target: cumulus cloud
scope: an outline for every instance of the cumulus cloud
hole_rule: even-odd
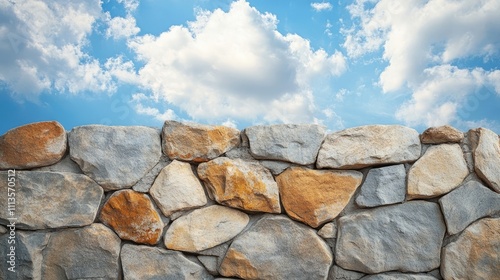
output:
[[[358,0],[348,7],[355,25],[351,29],[343,30],[345,37],[344,45],[350,58],[358,58],[368,53],[383,50],[383,59],[389,63],[380,74],[379,83],[384,93],[409,88],[413,93],[411,100],[402,106],[396,115],[401,120],[414,125],[422,124],[431,125],[446,123],[457,119],[457,115],[466,97],[484,86],[495,86],[493,77],[498,76],[498,70],[484,69],[480,68],[472,69],[459,68],[457,62],[462,59],[482,58],[486,61],[499,56],[500,42],[500,26],[497,18],[500,2],[495,0],[473,1],[432,0],[428,1],[412,1],[382,0],[377,2],[370,0]],[[495,87],[499,94],[499,87]]]
[[[134,17],[128,15],[125,17],[118,17],[110,18],[108,22],[108,28],[106,31],[106,37],[115,39],[128,38],[136,35],[141,30],[136,25],[136,21]]]
[[[318,12],[326,10],[331,10],[332,8],[332,7],[331,3],[327,2],[313,2],[312,4],[311,2],[311,7],[316,11]]]
[[[100,64],[97,60],[87,54],[83,49],[88,42],[87,38],[92,32],[93,23],[102,15],[100,1],[96,0],[67,1],[49,0],[42,1],[33,0],[12,2],[0,1],[0,47],[2,54],[0,61],[0,81],[9,88],[13,95],[19,100],[30,100],[36,102],[39,94],[44,91],[55,91],[74,93],[83,91],[102,92],[114,92],[116,88],[111,76]]]
[[[245,1],[241,0],[231,4],[229,11],[225,12],[221,10],[197,12],[196,20],[185,26],[173,26],[158,36],[148,35],[137,37],[129,41],[129,46],[144,65],[138,72],[139,84],[151,94],[150,99],[160,103],[172,104],[178,107],[192,118],[219,122],[227,120],[248,120],[294,122],[309,122],[314,120],[314,114],[318,112],[312,92],[312,83],[319,77],[338,76],[346,70],[346,62],[344,56],[339,51],[329,54],[322,49],[314,51],[307,40],[297,35],[291,34],[283,35],[277,31],[277,19],[273,14],[259,12]]]

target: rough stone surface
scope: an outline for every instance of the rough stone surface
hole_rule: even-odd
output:
[[[316,170],[299,167],[291,167],[285,171],[276,178],[279,187],[283,205],[288,215],[294,219],[305,223],[315,228],[324,223],[333,220],[346,206],[363,179],[362,173],[357,171],[344,171]]]
[[[168,217],[173,213],[178,211],[191,209],[203,206],[207,203],[205,192],[200,182],[193,172],[189,163],[174,160],[160,172],[149,192],[156,203],[164,215]]]
[[[109,226],[123,239],[145,244],[154,245],[160,240],[164,224],[150,199],[147,195],[130,190],[122,190],[116,192],[109,198],[101,209],[100,220],[104,223]]]
[[[358,272],[354,271],[346,270],[336,265],[333,265],[329,273],[328,280],[358,280],[362,278],[365,274]]]
[[[221,275],[230,277],[234,276],[245,279],[326,279],[332,262],[332,254],[329,247],[319,238],[313,230],[286,217],[266,214],[262,219],[258,221],[247,231],[235,239],[231,245],[224,259],[220,268]]]
[[[157,130],[152,128],[136,126],[125,127],[117,126],[88,125],[73,128],[69,133],[69,137],[70,153],[71,159],[78,163],[83,172],[94,180],[103,187],[105,191],[114,190],[131,187],[135,184],[151,169],[158,163],[161,155],[161,147],[160,136]]]
[[[241,232],[245,228],[249,221],[248,215],[240,211],[226,207],[217,205],[213,205],[208,207],[195,210],[192,212],[175,220],[170,226],[167,231],[164,238],[166,247],[170,249],[191,252],[198,252],[221,244],[231,239]]]
[[[337,234],[337,226],[335,222],[331,222],[326,224],[318,231],[318,235],[326,239],[332,238],[336,238]]]
[[[424,144],[431,144],[454,143],[458,143],[462,141],[464,137],[464,133],[448,125],[436,127],[431,127],[425,130],[420,136],[421,142]]]
[[[214,256],[206,256],[200,255],[202,256],[197,256],[198,260],[200,261],[210,274],[214,275],[218,275],[218,257]]]
[[[250,151],[248,147],[237,147],[225,153],[225,156],[231,159],[242,159],[252,161],[250,160],[255,160],[251,154],[250,155]]]
[[[245,132],[249,140],[250,146],[250,151],[255,158],[262,159],[286,161],[303,165],[311,164],[315,162],[321,144],[325,136],[325,127],[311,124],[277,124],[279,125],[255,126],[246,128]]]
[[[430,198],[435,197],[447,193],[460,185],[468,174],[468,167],[459,144],[443,144],[429,147],[425,153],[411,168],[408,175],[407,199]]]
[[[226,158],[218,158],[209,162],[198,165],[198,176],[204,181],[209,193],[218,203],[235,208],[251,211],[255,211],[273,213],[280,213],[281,210],[278,187],[271,173],[265,168],[257,162],[250,162],[237,159],[233,160]]]
[[[356,169],[374,165],[401,163],[416,161],[420,156],[421,150],[421,146],[418,132],[410,128],[397,125],[370,125],[347,129],[327,135],[319,151],[317,162],[317,168],[324,168]]]
[[[213,126],[190,123],[182,123],[174,121],[166,121],[163,126],[162,139],[163,152],[171,159],[176,159],[185,161],[204,162],[217,157],[239,145],[240,141],[240,132],[233,128],[222,126]]]
[[[121,254],[121,260],[123,268],[124,280],[133,280],[138,279],[145,280],[168,279],[214,279],[202,266],[187,259],[182,253],[168,250],[141,245],[136,245],[126,244],[122,247]]]
[[[449,244],[443,249],[443,259],[441,267],[441,273],[444,279],[498,279],[500,272],[500,218],[487,218],[479,221],[468,227],[459,237],[456,241]]]
[[[59,161],[65,154],[67,146],[67,135],[62,125],[54,121],[33,123],[18,127],[10,130],[0,137],[0,169],[26,169],[50,165]]]
[[[462,186],[442,197],[439,201],[444,215],[448,233],[453,235],[460,232],[477,219],[489,216],[496,214],[500,214],[500,194],[494,192],[477,182],[473,181],[469,181]]]
[[[278,175],[282,173],[285,170],[292,165],[291,163],[287,162],[279,161],[261,160],[260,163],[262,165],[268,169],[270,170],[273,175]]]
[[[424,201],[412,201],[403,204],[387,206],[363,211],[345,216],[338,220],[338,232],[336,250],[336,263],[345,269],[354,270],[370,274],[396,270],[403,272],[427,272],[440,266],[440,252],[443,239],[446,229],[438,204]]]
[[[69,227],[79,227],[91,224],[95,219],[103,193],[103,189],[87,176],[83,175],[68,173],[21,171],[16,171],[16,178],[16,184],[15,188],[16,200],[14,215],[12,217],[8,211],[7,199],[8,193],[8,172],[3,170],[0,174],[0,221],[6,221],[8,218],[17,217],[17,227],[21,229],[39,229]]]
[[[434,277],[429,275],[419,274],[408,274],[393,272],[389,273],[387,273],[372,275],[368,275],[360,279],[363,280],[436,280],[438,279]]]
[[[3,234],[7,232],[7,228],[1,225],[0,226],[0,234]]]
[[[406,170],[403,164],[396,165],[378,168],[374,168],[369,171],[365,180],[356,199],[356,204],[363,207],[372,207],[397,203],[405,201],[406,189]]]
[[[473,145],[473,151],[475,166],[475,170],[478,176],[485,181],[488,186],[498,193],[500,193],[500,140],[498,135],[492,131],[484,128],[477,128],[479,129],[469,131],[474,136]]]
[[[52,165],[36,168],[35,168],[30,171],[40,171],[59,172],[66,172],[78,174],[84,174],[82,170],[80,168],[72,159],[71,161],[70,155],[66,156],[60,161]]]
[[[143,177],[132,187],[133,190],[139,192],[145,193],[149,191],[149,190],[152,186],[156,178],[163,168],[171,162],[166,155],[162,155],[158,163]]]

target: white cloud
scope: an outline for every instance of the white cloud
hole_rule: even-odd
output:
[[[136,19],[128,14],[125,18],[121,17],[116,17],[109,19],[108,24],[108,28],[106,31],[106,37],[115,39],[128,38],[136,35],[141,30],[136,25]]]
[[[127,12],[127,13],[131,13],[135,11],[138,8],[139,4],[139,0],[117,0],[118,3],[123,4],[124,7]]]
[[[157,120],[162,122],[166,120],[177,120],[178,118],[174,111],[170,109],[168,109],[162,113],[156,108],[152,107],[144,106],[140,103],[136,103],[134,107],[135,111],[139,114],[150,116]]]
[[[468,96],[484,86],[493,86],[498,71],[485,69],[459,68],[455,63],[460,60],[481,57],[486,61],[498,57],[500,46],[500,28],[498,20],[498,12],[500,8],[500,2],[496,0],[468,1],[437,0],[419,1],[382,0],[377,2],[372,0],[358,0],[348,7],[354,21],[358,25],[343,31],[345,35],[344,47],[350,57],[357,58],[368,53],[383,50],[383,57],[389,64],[380,74],[379,84],[384,92],[392,92],[407,88],[413,91],[412,99],[401,107],[397,114],[398,118],[412,125],[433,125],[457,121],[457,114]],[[496,91],[500,93],[498,85]]]
[[[311,2],[311,7],[316,11],[318,12],[326,10],[331,10],[332,8],[332,7],[331,3],[327,2],[313,2],[312,4]]]
[[[201,119],[213,122],[221,122],[229,119],[234,120],[298,122],[311,122],[318,111],[312,93],[313,81],[319,77],[329,77],[342,74],[346,68],[345,58],[339,51],[330,55],[323,50],[313,50],[307,40],[297,35],[291,34],[283,35],[277,31],[277,19],[273,14],[259,12],[245,1],[232,2],[228,13],[218,9],[212,12],[206,11],[198,12],[196,20],[186,26],[173,26],[158,36],[148,35],[137,37],[128,44],[144,64],[138,73],[141,86],[151,92],[150,100],[176,105],[193,119]]]
[[[83,0],[79,1],[44,1],[32,0],[13,3],[5,1],[0,1],[0,48],[2,52],[0,67],[0,81],[6,85],[18,100],[30,100],[36,102],[39,94],[43,91],[58,91],[74,93],[83,91],[102,92],[112,92],[117,89],[110,75],[103,69],[97,60],[88,55],[83,49],[88,43],[87,38],[92,32],[93,24],[102,16],[100,2],[96,0],[92,1]]]

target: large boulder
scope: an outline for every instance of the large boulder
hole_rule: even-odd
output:
[[[500,193],[500,140],[498,135],[492,131],[484,128],[479,128],[469,132],[472,141],[475,171],[480,178],[485,181],[487,185],[495,191]]]

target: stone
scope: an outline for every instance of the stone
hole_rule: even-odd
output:
[[[69,133],[70,158],[77,163],[85,174],[93,179],[107,191],[132,187],[135,184],[157,164],[161,155],[161,142],[159,132],[153,128],[137,126],[130,126],[128,127],[120,126],[87,125],[73,128]]]
[[[500,272],[500,267],[499,263],[500,257],[500,218],[486,218],[476,222],[468,227],[458,238],[457,240],[447,245],[443,249],[443,257],[441,268],[441,274],[444,279],[498,279]]]
[[[406,170],[403,164],[399,165],[395,165],[371,169],[368,173],[365,180],[360,189],[360,192],[355,200],[356,204],[362,207],[373,207],[398,203],[405,201],[406,191]]]
[[[161,237],[164,225],[160,216],[156,210],[150,198],[145,194],[139,193],[132,190],[122,190],[114,193],[106,202],[102,208],[100,214],[100,220],[105,224],[111,227],[118,235],[121,239],[128,240],[143,244],[154,245],[158,243]]]
[[[59,172],[66,172],[78,174],[84,174],[82,170],[80,168],[72,159],[71,161],[70,155],[66,156],[60,161],[52,165],[36,168],[35,168],[30,171],[40,171]]]
[[[67,137],[66,132],[62,125],[55,121],[48,121],[46,122],[41,122],[24,125],[10,130],[0,137],[0,169],[27,169],[50,165],[55,163],[62,159],[67,149]]]
[[[208,249],[206,249],[198,252],[196,253],[202,256],[215,257],[217,261],[217,269],[219,268],[221,264],[224,257],[225,256],[231,242],[231,240],[224,243]],[[219,274],[218,271],[217,274]]]
[[[180,252],[173,251],[155,247],[140,245],[124,244],[120,255],[123,268],[124,279],[142,279],[146,280],[165,279],[214,279],[203,267],[196,263],[191,261]]]
[[[500,143],[499,136],[492,131],[484,128],[479,128],[468,132],[472,135],[473,153],[475,165],[475,170],[478,176],[492,189],[498,193],[500,193]]]
[[[255,160],[251,154],[250,155],[250,151],[248,147],[236,147],[225,153],[225,156],[231,159],[240,159],[247,160],[252,161],[250,160]]]
[[[385,273],[372,275],[368,275],[360,279],[363,280],[436,280],[438,279],[434,277],[429,275],[419,274],[408,274],[395,272],[391,272],[389,273]]]
[[[164,238],[165,242],[165,246],[169,249],[190,252],[198,252],[221,244],[233,238],[245,228],[249,221],[249,216],[241,211],[218,205],[213,205],[201,209],[197,209],[190,213],[177,219],[171,224],[166,233]]]
[[[7,232],[7,228],[1,225],[0,226],[0,234],[3,234]]]
[[[13,217],[8,210],[8,178],[16,178],[14,190],[16,197],[15,207],[13,214],[17,218],[16,223],[17,228],[34,230],[39,229],[71,227],[79,227],[90,225],[94,220],[97,214],[100,203],[103,196],[103,189],[92,180],[84,175],[69,173],[26,171],[19,171],[15,172],[15,177],[10,177],[8,171],[2,171],[0,174],[0,220],[8,224],[7,219]]]
[[[317,162],[317,168],[358,169],[369,166],[403,163],[416,161],[420,157],[421,151],[421,146],[418,131],[407,127],[396,125],[369,125],[357,127],[347,129],[327,135],[319,151]]]
[[[280,174],[285,170],[292,165],[291,163],[287,162],[278,161],[264,160],[260,160],[260,164],[270,170],[272,174],[276,176]]]
[[[204,206],[207,202],[204,189],[197,177],[194,174],[189,163],[174,160],[160,172],[149,192],[156,203],[164,215],[168,217],[173,213],[178,211],[187,210]]]
[[[143,177],[132,187],[133,190],[138,192],[147,193],[152,186],[156,178],[163,168],[168,165],[171,161],[164,155],[162,155],[158,163]]]
[[[275,125],[262,125],[249,127],[244,130],[249,140],[251,154],[258,159],[277,160],[295,163],[302,165],[306,165],[315,163],[319,148],[325,136],[325,127],[312,124],[279,124]]]
[[[459,144],[442,144],[429,147],[423,156],[409,169],[408,180],[407,199],[430,198],[446,194],[460,185],[469,173],[466,162]]]
[[[363,177],[362,173],[357,171],[333,170],[316,170],[299,167],[291,167],[282,173],[276,178],[280,191],[282,202],[287,214],[294,219],[305,223],[315,228],[326,222],[330,221],[337,217],[348,203],[359,185],[361,184]]]
[[[240,142],[240,132],[236,129],[224,126],[213,126],[190,123],[182,123],[175,121],[165,121],[162,132],[162,143],[163,151],[171,160],[175,159],[184,161],[205,162],[217,157],[238,146]]]
[[[375,208],[347,215],[340,218],[337,223],[338,227],[336,250],[336,263],[344,269],[359,271],[365,273],[372,274],[395,270],[403,272],[424,272],[432,270],[440,266],[440,251],[446,229],[438,204],[424,201],[411,201],[406,203]]]
[[[455,143],[460,143],[464,138],[464,133],[448,125],[436,127],[431,127],[425,130],[420,136],[421,142],[424,144],[432,144]]]
[[[442,197],[439,201],[443,214],[444,215],[448,233],[452,235],[460,232],[473,222],[481,218],[498,214],[500,214],[500,194],[496,193],[479,183],[474,181],[469,181],[462,186]]]
[[[239,209],[257,212],[280,213],[281,209],[278,187],[271,173],[265,168],[257,162],[237,159],[232,160],[227,158],[221,157],[199,165],[197,171],[199,178],[205,182],[209,195],[219,203],[228,206]]]
[[[334,264],[330,270],[328,280],[358,280],[362,278],[365,274],[358,272],[354,271],[346,270]]]
[[[218,275],[218,257],[214,256],[206,256],[200,255],[202,256],[197,256],[198,260],[200,261],[210,274],[214,275]]]
[[[330,249],[324,241],[311,229],[284,216],[265,214],[261,219],[251,226],[249,230],[238,236],[232,243],[219,269],[220,274],[227,277],[237,277],[245,279],[326,279],[333,259]]]
[[[318,235],[323,238],[326,239],[336,238],[337,234],[337,227],[335,222],[331,222],[326,224],[318,231]]]

